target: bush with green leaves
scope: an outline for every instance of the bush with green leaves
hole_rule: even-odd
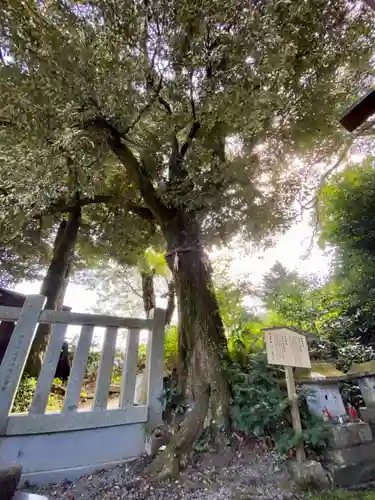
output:
[[[37,379],[29,376],[25,374],[22,378],[17,391],[12,410],[13,413],[23,413],[28,411],[31,405],[33,397],[36,387],[37,383]],[[56,410],[61,408],[62,404],[62,398],[60,394],[50,393],[48,400],[47,410],[51,411]],[[61,386],[62,384],[62,380],[56,378],[53,382],[54,385]]]
[[[33,395],[35,391],[37,382],[36,378],[31,377],[27,376],[23,376],[20,383],[13,405],[12,411],[16,413],[20,413],[28,411],[32,401]]]
[[[165,370],[171,373],[173,369],[177,367],[178,353],[178,330],[177,326],[170,326],[165,329],[164,352],[164,360]],[[147,351],[147,344],[142,344],[139,346],[138,359],[138,368],[141,372],[144,369],[146,361]]]
[[[297,439],[293,430],[291,422],[290,406],[285,388],[284,375],[282,370],[268,365],[265,354],[259,353],[248,356],[246,363],[239,363],[235,360],[229,369],[233,395],[232,410],[233,425],[236,430],[259,437],[269,437],[274,440],[277,451],[281,454],[285,454],[297,444]],[[317,452],[321,451],[325,446],[325,439],[323,421],[313,416],[308,410],[305,399],[305,394],[301,393],[299,399],[303,432],[302,437],[306,446]]]
[[[309,347],[310,355],[310,359],[316,361],[327,361],[335,363],[336,368],[345,372],[348,371],[353,363],[361,363],[373,360],[375,359],[375,351],[373,347],[361,344],[358,340],[347,340],[340,343],[332,342],[322,339],[318,341],[311,341]]]
[[[375,353],[374,349],[370,346],[366,346],[358,342],[352,341],[343,346],[338,349],[338,355],[336,363],[337,368],[343,371],[348,371],[353,363],[361,363],[373,360],[375,359]]]

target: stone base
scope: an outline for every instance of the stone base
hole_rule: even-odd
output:
[[[327,467],[331,475],[332,481],[334,487],[339,487],[346,488],[361,484],[370,482],[375,480],[375,461],[368,463],[355,464],[343,466],[335,466]]]
[[[48,500],[48,498],[44,496],[40,496],[40,495],[17,491],[15,495],[12,500]]]
[[[370,424],[371,425],[375,424],[375,408],[373,407],[365,407],[359,409],[362,420]]]
[[[329,449],[325,452],[325,456],[329,463],[333,465],[343,466],[348,465],[357,464],[361,464],[367,462],[375,462],[375,442],[373,442],[347,448],[343,448],[334,450],[333,449]]]
[[[15,466],[0,470],[0,486],[1,500],[12,500],[17,487],[19,483],[21,478],[22,468],[19,466]]]
[[[320,489],[325,490],[331,487],[331,482],[329,478],[329,475],[319,462],[313,461],[299,462],[290,460],[288,463],[288,468],[294,480],[298,486],[304,489],[307,488]]]
[[[328,446],[333,449],[344,448],[349,448],[360,444],[372,442],[373,438],[372,432],[369,424],[365,422],[360,422],[356,423],[349,423],[341,425],[337,425],[327,428],[328,442]]]

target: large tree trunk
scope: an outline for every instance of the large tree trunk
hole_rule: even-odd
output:
[[[63,300],[69,277],[70,268],[76,242],[81,222],[81,210],[78,205],[69,214],[68,220],[63,220],[60,225],[55,239],[52,259],[41,287],[40,293],[46,297],[46,302],[45,309],[54,310],[62,306]],[[50,325],[40,325],[37,330],[27,363],[26,368],[26,372],[30,375],[36,377],[39,375],[43,361],[43,357],[47,346],[51,330]]]
[[[215,416],[219,411],[223,419],[223,425],[227,431],[230,427],[230,402],[231,398],[226,369],[229,363],[226,339],[211,279],[211,268],[207,257],[203,250],[200,242],[199,227],[193,216],[179,213],[175,219],[169,223],[165,231],[168,244],[168,251],[166,258],[174,277],[179,310],[180,365],[179,370],[180,386],[184,390],[188,382],[195,406],[177,434],[173,438],[166,451],[158,456],[152,465],[152,470],[162,476],[174,474],[179,470],[180,462],[202,430],[209,408]]]

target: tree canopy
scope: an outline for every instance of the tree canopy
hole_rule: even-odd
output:
[[[56,198],[66,196],[75,189],[74,175],[87,196],[92,196],[97,184],[102,191],[105,184],[115,187],[124,200],[138,200],[140,194],[147,206],[155,196],[167,206],[178,204],[196,211],[208,236],[226,236],[237,230],[255,233],[289,222],[291,200],[302,181],[297,168],[287,168],[285,159],[307,151],[330,151],[343,139],[337,128],[337,113],[363,83],[363,76],[369,74],[373,43],[372,21],[363,10],[346,1],[335,2],[334,10],[327,0],[297,5],[282,1],[269,4],[255,2],[248,8],[237,2],[206,2],[198,7],[181,2],[147,4],[128,2],[116,5],[111,2],[8,3],[2,14],[0,90],[3,97],[1,140],[5,185],[27,210],[37,210],[53,192]],[[182,175],[173,172],[172,163],[176,158]],[[117,138],[124,143],[120,153],[115,144]],[[325,103],[324,113],[316,112],[321,102]]]

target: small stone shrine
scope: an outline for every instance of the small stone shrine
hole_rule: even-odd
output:
[[[297,370],[295,376],[302,384],[304,388],[308,391],[307,398],[307,403],[311,411],[316,415],[322,417],[327,413],[335,418],[346,417],[347,413],[340,392],[337,377],[344,376],[344,374],[335,368],[333,364],[326,362],[313,362],[311,369]]]
[[[313,413],[324,418],[327,422],[328,447],[325,453],[326,466],[329,471],[334,485],[338,487],[349,487],[358,486],[375,480],[375,443],[371,423],[375,427],[375,366],[371,364],[352,365],[351,371],[345,374],[337,370],[332,363],[325,362],[313,362],[310,370],[296,370],[295,376],[302,386],[308,390],[307,402],[310,409]],[[359,415],[355,422],[350,420],[341,395],[340,387],[344,382],[357,382],[361,391],[366,407],[359,409]]]

